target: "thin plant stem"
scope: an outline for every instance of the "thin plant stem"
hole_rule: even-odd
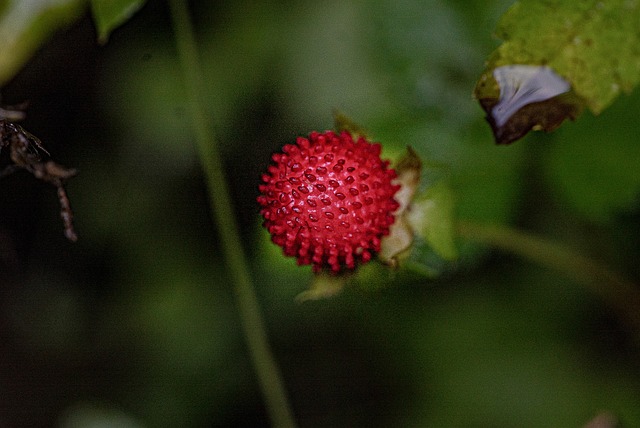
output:
[[[179,57],[185,82],[197,148],[208,187],[210,206],[219,235],[223,253],[234,287],[244,335],[252,361],[272,424],[277,427],[293,427],[295,424],[291,408],[278,367],[268,342],[267,336],[258,301],[249,271],[245,253],[241,244],[239,230],[232,207],[232,203],[218,145],[204,107],[202,78],[195,39],[186,0],[168,0],[171,12]]]
[[[458,221],[457,228],[459,236],[495,247],[518,255],[537,263],[560,272],[587,286],[590,290],[600,296],[636,331],[640,331],[640,288],[606,266],[599,262],[580,254],[566,245],[501,225],[483,225],[468,221]]]

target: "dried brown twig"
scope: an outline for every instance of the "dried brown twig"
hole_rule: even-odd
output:
[[[8,149],[11,163],[0,172],[0,178],[10,174],[18,170],[23,169],[31,173],[37,179],[50,183],[56,187],[61,209],[60,213],[64,226],[65,236],[71,241],[77,241],[77,236],[73,224],[73,215],[64,185],[66,181],[78,174],[75,169],[66,168],[49,159],[50,155],[43,146],[40,140],[15,122],[24,118],[24,113],[21,109],[0,108],[0,155],[4,149]]]

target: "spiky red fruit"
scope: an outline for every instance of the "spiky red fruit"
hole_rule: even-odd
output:
[[[283,248],[285,255],[296,257],[299,265],[312,264],[316,272],[327,266],[334,272],[355,268],[357,262],[364,263],[370,260],[373,253],[380,251],[381,238],[389,233],[389,227],[394,221],[394,212],[399,206],[394,197],[400,186],[392,184],[397,172],[389,168],[389,162],[380,158],[381,147],[361,137],[355,141],[348,132],[336,133],[328,131],[324,133],[312,132],[308,138],[298,138],[296,144],[285,145],[281,153],[273,154],[272,159],[274,163],[262,177],[264,184],[259,186],[260,194],[257,200],[260,205],[265,226],[272,236],[272,241]]]

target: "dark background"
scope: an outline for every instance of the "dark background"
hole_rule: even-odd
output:
[[[261,228],[255,199],[259,178],[274,151],[297,136],[332,127],[331,109],[338,108],[369,129],[391,158],[409,144],[426,160],[443,166],[456,196],[458,217],[482,222],[507,223],[562,242],[607,264],[639,284],[640,228],[637,93],[622,97],[597,119],[588,114],[550,135],[535,134],[509,147],[495,146],[482,112],[470,95],[486,58],[498,43],[490,34],[510,2],[424,1],[335,1],[247,1],[191,2],[206,80],[209,116],[221,144],[239,222],[274,349],[300,426],[581,426],[603,409],[618,415],[627,427],[640,424],[640,350],[635,332],[597,296],[567,277],[507,254],[462,245],[462,258],[439,280],[397,273],[349,289],[335,299],[299,304],[293,301],[311,279],[310,270],[283,259]],[[38,136],[56,161],[80,171],[67,185],[80,241],[71,244],[64,239],[55,189],[22,171],[0,180],[0,426],[87,426],[102,420],[117,426],[260,426],[269,424],[240,329],[235,303],[209,212],[206,192],[191,134],[168,13],[163,2],[152,1],[99,47],[90,15],[55,35],[2,91],[3,104],[30,103],[23,126]]]

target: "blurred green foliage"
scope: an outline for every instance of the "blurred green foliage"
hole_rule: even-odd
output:
[[[92,12],[95,24],[97,28],[98,38],[101,43],[106,43],[109,35],[114,29],[126,22],[143,6],[146,0],[91,0]]]
[[[622,98],[599,117],[587,116],[549,135],[534,134],[512,146],[498,148],[471,93],[486,58],[499,42],[490,35],[509,2],[419,0],[253,1],[191,1],[206,79],[208,108],[223,148],[244,242],[249,252],[269,332],[300,426],[581,426],[601,410],[609,410],[630,426],[640,424],[640,349],[637,337],[603,302],[569,279],[517,259],[460,241],[460,259],[454,267],[434,258],[427,266],[445,274],[433,281],[415,272],[389,271],[370,263],[349,289],[334,299],[298,304],[293,301],[311,280],[310,269],[283,257],[260,227],[255,199],[258,181],[271,153],[301,134],[332,127],[331,111],[336,107],[363,125],[394,159],[410,144],[426,163],[424,182],[447,180],[455,196],[457,217],[476,221],[512,224],[564,242],[612,266],[639,283],[640,229],[638,134],[638,93]],[[260,426],[268,423],[240,330],[230,285],[221,259],[190,132],[172,34],[164,2],[151,2],[112,35],[106,47],[95,47],[95,30],[88,16],[53,38],[3,89],[3,103],[31,102],[25,127],[40,137],[56,159],[81,171],[68,187],[80,240],[75,246],[64,242],[54,192],[21,174],[0,180],[0,328],[4,342],[0,371],[0,425],[69,426],[76,420],[125,420],[132,426]]]

